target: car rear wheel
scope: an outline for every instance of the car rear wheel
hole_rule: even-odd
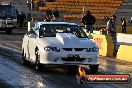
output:
[[[99,66],[100,65],[89,65],[90,69],[90,72],[93,73],[97,73]]]
[[[42,67],[40,63],[40,55],[38,50],[36,50],[36,59],[35,64],[35,68],[37,71],[41,71],[42,69]]]
[[[7,29],[6,32],[7,34],[11,34],[12,33],[12,29]]]

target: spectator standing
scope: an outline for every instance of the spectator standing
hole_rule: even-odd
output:
[[[20,26],[20,22],[21,16],[20,12],[17,12],[17,24],[19,28]]]
[[[24,23],[24,21],[26,17],[24,13],[22,12],[21,11],[20,20],[20,27],[21,29]]]
[[[109,34],[112,38],[114,46],[114,50],[113,55],[116,56],[117,50],[116,46],[117,42],[116,29],[116,16],[112,15],[110,19],[107,23],[107,27],[106,28],[108,32],[108,36]]]
[[[28,13],[27,17],[27,21],[32,21],[33,19],[31,15],[31,13]]]
[[[82,18],[82,22],[85,26],[85,28],[86,28],[88,33],[91,32],[89,33],[93,33],[93,30],[92,25],[94,25],[96,21],[95,17],[92,15],[91,16],[91,12],[89,10],[85,13],[87,14]]]
[[[126,25],[127,27],[125,17],[122,17],[122,33],[126,33]]]
[[[52,11],[48,8],[46,11],[46,16],[52,16]]]
[[[56,21],[59,17],[59,11],[57,9],[53,9],[52,12],[52,14],[55,18]]]
[[[46,0],[42,0],[42,6],[46,6]]]

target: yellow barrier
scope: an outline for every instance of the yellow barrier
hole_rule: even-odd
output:
[[[125,61],[132,62],[132,45],[120,45],[117,53],[117,59],[124,60]]]
[[[113,56],[113,52],[114,48],[113,42],[111,37],[107,35],[95,34],[91,34],[92,38],[93,37],[92,41],[96,43],[96,44],[99,48],[99,55],[106,56]],[[87,34],[88,36],[90,35],[88,34]]]

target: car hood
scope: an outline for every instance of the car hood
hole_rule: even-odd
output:
[[[87,38],[79,38],[74,35],[75,34],[67,33],[58,33],[57,32],[56,37],[48,37],[40,38],[40,41],[44,43],[40,43],[45,45],[48,46],[56,46],[66,48],[74,47],[77,48],[82,48],[91,47],[95,47],[95,43],[94,43],[90,40]]]

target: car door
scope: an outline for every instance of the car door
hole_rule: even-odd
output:
[[[29,51],[30,61],[33,62],[36,60],[35,50],[36,46],[36,42],[37,36],[35,33],[32,33],[31,35],[30,33],[28,45],[29,47]]]

